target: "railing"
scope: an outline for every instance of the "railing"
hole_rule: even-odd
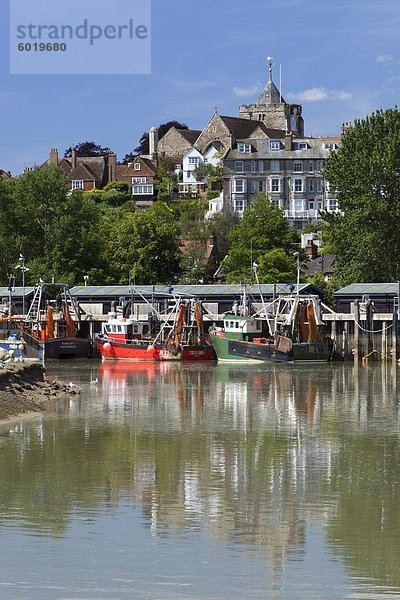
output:
[[[317,219],[319,215],[319,210],[314,209],[310,209],[308,210],[301,211],[297,211],[285,210],[284,212],[285,218],[290,219]]]

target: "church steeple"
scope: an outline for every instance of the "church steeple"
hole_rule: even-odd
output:
[[[285,101],[282,97],[281,94],[275,85],[272,78],[272,73],[273,57],[268,55],[267,59],[269,63],[269,79],[265,87],[260,95],[258,99],[257,104],[262,105],[270,105],[274,104],[285,103]]]
[[[299,136],[304,136],[304,123],[302,115],[302,107],[298,104],[287,104],[282,96],[281,92],[276,86],[273,81],[273,60],[272,56],[267,56],[269,74],[267,83],[255,104],[240,105],[239,112],[241,118],[260,121],[268,128],[284,131],[290,131]]]

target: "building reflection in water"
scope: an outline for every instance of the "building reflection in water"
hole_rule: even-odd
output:
[[[233,549],[264,554],[277,578],[281,577],[286,559],[303,556],[310,527],[321,527],[331,554],[338,556],[359,576],[372,577],[386,585],[400,586],[399,563],[400,522],[397,516],[400,481],[398,399],[398,376],[395,364],[363,369],[340,365],[266,366],[196,365],[165,363],[102,363],[96,390],[83,386],[81,397],[62,420],[50,417],[6,434],[15,438],[9,449],[13,458],[2,464],[3,477],[12,481],[9,491],[26,485],[31,503],[41,483],[40,461],[46,456],[47,470],[55,476],[61,460],[65,460],[57,494],[52,490],[41,496],[39,515],[47,514],[47,527],[53,510],[67,523],[77,505],[90,511],[116,506],[123,500],[138,506],[153,535],[170,537],[206,531],[215,542],[228,544]],[[2,510],[11,510],[15,498],[12,492]],[[35,506],[30,505],[25,518],[31,521]],[[35,518],[33,527],[40,528],[40,518]]]

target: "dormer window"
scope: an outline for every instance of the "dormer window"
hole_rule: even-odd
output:
[[[135,162],[134,165],[134,169],[135,171],[139,171],[141,168],[141,166],[139,162]]]
[[[337,144],[333,142],[326,142],[323,144],[323,148],[328,150],[332,150],[337,149]]]
[[[281,142],[278,140],[272,140],[274,141],[270,141],[270,150],[280,150],[281,148]]]
[[[251,144],[239,143],[237,145],[237,149],[239,153],[251,153],[252,151]]]
[[[294,142],[293,145],[293,150],[304,150],[308,149],[308,145],[307,142],[303,141],[301,142]]]

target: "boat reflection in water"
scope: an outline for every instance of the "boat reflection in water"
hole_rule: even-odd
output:
[[[97,386],[82,384],[89,372],[75,367],[73,372],[83,391],[71,415],[49,415],[37,423],[25,423],[2,438],[0,465],[2,529],[22,523],[30,535],[27,554],[36,531],[41,544],[44,536],[66,537],[72,545],[71,530],[78,538],[72,552],[77,556],[77,581],[86,557],[81,542],[95,533],[98,567],[91,565],[91,582],[103,577],[100,565],[111,564],[115,581],[132,581],[132,597],[159,596],[160,585],[165,584],[165,573],[153,568],[158,556],[194,590],[210,581],[210,588],[198,595],[189,593],[194,598],[216,597],[215,589],[225,590],[218,598],[357,598],[391,598],[400,593],[400,523],[397,510],[400,493],[400,437],[397,365],[390,369],[380,365],[361,370],[348,365],[259,365],[241,364],[129,363],[107,361],[100,366]],[[49,365],[48,376],[66,377],[65,370]],[[110,541],[120,552],[109,553]],[[117,588],[112,588],[112,596],[121,597]],[[248,593],[249,580],[257,586]],[[149,575],[139,580],[137,573]]]

